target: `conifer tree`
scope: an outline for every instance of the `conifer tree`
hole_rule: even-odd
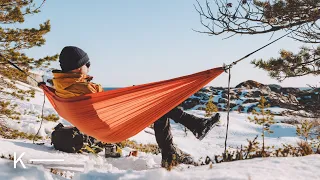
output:
[[[296,131],[297,135],[303,137],[306,142],[308,141],[308,137],[310,136],[311,132],[310,132],[313,127],[313,124],[310,122],[306,120],[304,120],[301,125],[297,125],[296,127]]]
[[[213,104],[213,98],[212,95],[209,99],[208,104],[207,102],[205,112],[206,112],[205,116],[207,117],[211,117],[212,116],[214,112],[218,112],[218,110],[215,104]]]
[[[320,1],[298,0],[275,0],[271,1],[257,0],[247,0],[213,1],[212,3],[207,0],[205,4],[198,2],[195,7],[200,16],[200,21],[205,29],[197,32],[213,35],[227,35],[227,38],[237,35],[260,35],[270,33],[271,38],[275,33],[283,31],[292,32],[289,36],[293,39],[309,45],[317,45],[320,41],[320,28],[319,24],[320,14]],[[308,75],[320,75],[320,46],[313,48],[307,46],[301,48],[300,52],[292,52],[285,50],[280,50],[280,57],[275,58],[271,58],[267,60],[253,60],[252,64],[268,72],[271,77],[281,81],[287,78]]]
[[[271,131],[270,129],[270,125],[275,123],[274,121],[274,117],[269,110],[267,110],[265,109],[271,106],[268,104],[267,104],[266,100],[262,95],[260,99],[258,105],[259,111],[254,110],[253,109],[252,114],[256,115],[253,118],[249,117],[248,118],[250,121],[262,126],[261,130],[262,142],[263,142],[262,147],[262,156],[266,155],[265,154],[265,133],[273,133],[272,129]]]
[[[18,118],[19,114],[13,109],[17,106],[9,102],[15,98],[23,100],[28,100],[34,96],[35,92],[31,89],[21,89],[16,85],[15,80],[26,82],[26,75],[11,66],[7,60],[9,60],[21,67],[27,74],[31,69],[44,67],[48,67],[51,61],[55,61],[58,57],[58,55],[48,56],[42,57],[44,58],[35,59],[25,54],[25,51],[34,47],[39,47],[45,44],[45,40],[44,36],[50,31],[51,27],[49,20],[40,24],[38,28],[20,28],[25,21],[25,17],[39,13],[42,5],[44,4],[45,0],[40,5],[32,0],[0,0],[0,23],[2,24],[0,27],[0,97],[0,116],[3,117]],[[19,27],[14,26],[20,23]]]
[[[320,120],[318,119],[316,119],[313,121],[304,120],[301,124],[297,125],[296,126],[296,131],[297,135],[303,138],[305,142],[301,142],[300,144],[305,144],[305,146],[310,146],[310,148],[312,147],[316,149],[315,153],[320,153]]]
[[[284,50],[280,50],[280,57],[275,58],[271,58],[267,60],[260,59],[251,61],[251,63],[257,67],[262,69],[268,72],[270,77],[277,79],[278,81],[282,81],[286,79],[286,78],[303,76],[308,75],[320,75],[320,45],[316,48],[312,48],[302,47],[298,53],[294,53],[290,51]]]

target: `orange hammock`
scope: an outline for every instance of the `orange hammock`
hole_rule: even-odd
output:
[[[59,115],[74,125],[81,131],[88,135],[96,138],[104,142],[110,143],[122,141],[135,135],[164,115],[172,109],[180,104],[189,97],[222,73],[224,70],[222,67],[212,69],[185,76],[163,81],[134,86],[118,89],[97,93],[89,94],[77,97],[66,99],[56,96],[53,89],[44,85],[40,85],[45,94]]]

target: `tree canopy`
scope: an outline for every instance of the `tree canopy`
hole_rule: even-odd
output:
[[[15,81],[17,80],[22,81],[26,81],[26,75],[11,66],[7,60],[9,60],[18,65],[26,72],[34,68],[47,67],[49,66],[51,61],[55,61],[58,57],[58,54],[37,59],[28,56],[23,52],[34,47],[40,47],[46,43],[44,36],[49,32],[51,28],[50,21],[48,20],[40,24],[39,27],[29,28],[16,28],[14,24],[23,24],[27,16],[39,13],[42,6],[45,2],[45,0],[40,2],[40,4],[32,0],[0,0],[0,55],[0,76],[0,96],[1,94],[0,102],[1,106],[0,115],[5,116],[17,118],[15,116],[20,114],[14,111],[15,104],[13,106],[8,98],[18,98],[24,100],[26,100],[34,96],[34,90],[24,90],[16,86]]]
[[[320,42],[320,27],[318,21],[320,17],[320,0],[277,0],[273,1],[255,0],[234,0],[228,1],[216,0],[210,1],[206,0],[202,5],[198,0],[195,8],[200,16],[200,22],[207,30],[197,32],[213,35],[220,35],[225,34],[229,38],[236,35],[255,35],[271,33],[275,33],[281,31],[291,32],[289,36],[294,39],[307,45],[312,45]],[[280,57],[275,58],[271,58],[267,60],[253,60],[251,63],[257,67],[267,71],[271,77],[281,81],[287,78],[307,75],[309,74],[316,75],[320,75],[320,61],[319,57],[320,51],[320,47],[315,48],[307,47],[302,47],[299,52],[292,52],[285,50],[280,50]]]

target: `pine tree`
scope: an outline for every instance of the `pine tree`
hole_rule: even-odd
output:
[[[304,120],[300,125],[296,125],[296,134],[304,139],[304,142],[300,142],[300,144],[298,142],[298,145],[302,145],[301,144],[305,146],[303,147],[309,146],[310,148],[312,147],[316,149],[315,151],[316,153],[320,153],[320,120],[316,119],[313,121]]]
[[[304,120],[301,125],[296,125],[296,134],[301,137],[304,138],[304,141],[301,141],[297,143],[303,152],[304,155],[308,155],[313,153],[312,145],[315,149],[318,149],[319,145],[319,140],[315,139],[314,139],[312,135],[316,135],[311,132],[314,127],[314,123],[311,122],[307,120]],[[309,139],[310,141],[310,142],[308,141]]]
[[[214,112],[218,112],[218,110],[215,104],[213,104],[213,98],[212,95],[209,99],[208,104],[207,102],[205,112],[206,112],[205,116],[207,117],[211,117],[212,116]]]
[[[282,81],[286,79],[286,78],[302,76],[309,75],[320,75],[320,46],[316,48],[310,48],[304,47],[300,48],[300,51],[296,54],[290,51],[284,50],[280,50],[280,57],[276,58],[271,58],[267,60],[260,59],[251,61],[252,64],[259,68],[264,70],[268,72],[270,77],[277,79],[278,81]]]
[[[200,16],[200,20],[205,30],[199,32],[211,35],[227,35],[227,38],[237,35],[260,35],[270,33],[271,38],[275,33],[284,31],[293,32],[288,36],[293,39],[307,44],[314,45],[320,42],[320,27],[317,22],[320,18],[320,10],[319,12],[320,1],[282,0],[271,1],[257,0],[252,1],[244,0],[237,1],[233,0],[229,1],[214,1],[213,3],[206,1],[205,5],[198,2],[196,9]],[[280,50],[280,57],[276,58],[271,58],[267,60],[253,60],[252,64],[268,72],[271,77],[281,81],[287,78],[308,75],[320,75],[320,45],[316,48],[303,47],[299,52],[295,53],[285,50]]]
[[[55,61],[59,55],[47,56],[39,59],[35,59],[26,55],[24,51],[34,47],[39,47],[45,44],[45,40],[44,36],[50,31],[51,26],[49,20],[39,25],[39,28],[17,28],[14,24],[23,24],[25,17],[39,13],[41,7],[45,1],[38,5],[32,0],[0,0],[0,23],[2,24],[0,28],[0,93],[1,97],[0,102],[1,106],[0,113],[1,118],[5,116],[18,119],[19,113],[14,110],[15,106],[10,103],[11,98],[17,98],[23,100],[28,100],[33,97],[35,93],[32,89],[29,90],[21,89],[15,85],[15,80],[26,82],[26,75],[11,66],[6,60],[9,60],[18,65],[26,72],[34,68],[47,67],[49,66],[51,61]],[[8,99],[2,98],[7,97]]]
[[[270,129],[270,125],[275,123],[274,121],[274,117],[269,110],[264,110],[267,108],[271,106],[268,104],[267,104],[266,100],[262,95],[261,97],[258,105],[259,111],[254,110],[253,109],[252,114],[256,115],[253,118],[249,117],[248,118],[250,121],[262,126],[261,133],[263,145],[262,143],[262,156],[266,155],[265,154],[265,133],[273,133],[272,129],[271,131]]]
[[[304,120],[301,125],[296,125],[296,132],[298,136],[303,137],[306,142],[307,142],[309,137],[311,133],[312,132],[310,132],[313,127],[313,124],[310,122],[306,120]]]

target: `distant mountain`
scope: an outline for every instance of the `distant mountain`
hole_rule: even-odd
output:
[[[103,87],[104,91],[112,90],[117,89],[119,88],[117,87]]]
[[[299,88],[283,87],[274,84],[270,85],[265,85],[255,81],[249,80],[239,84],[235,88],[231,88],[230,93],[230,106],[232,111],[238,111],[244,113],[250,113],[254,109],[258,110],[257,106],[260,98],[260,96],[264,96],[268,102],[271,106],[270,109],[274,114],[281,115],[295,114],[299,115],[308,116],[313,112],[314,112],[314,108],[320,104],[320,89],[315,89],[307,88],[303,89]],[[183,102],[181,105],[185,110],[189,109],[198,110],[204,110],[207,103],[210,97],[213,96],[213,103],[218,106],[219,111],[227,111],[228,88],[216,87],[209,86],[203,88]]]

